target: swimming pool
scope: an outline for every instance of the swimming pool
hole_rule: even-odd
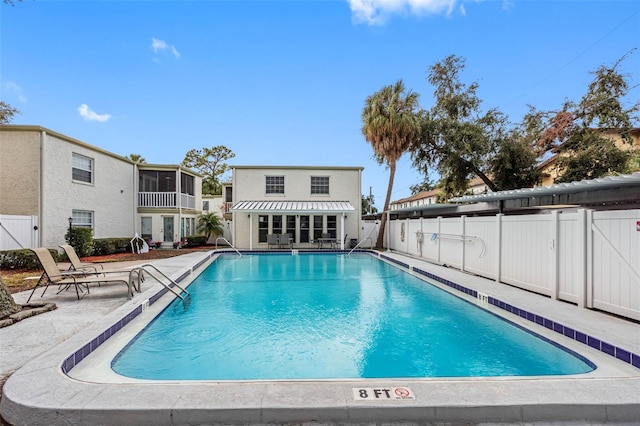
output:
[[[471,304],[371,255],[354,253],[350,256],[343,254],[255,255],[247,256],[223,255],[211,264],[189,287],[192,302],[186,310],[177,298],[115,358],[112,367],[116,373],[132,378],[156,380],[258,380],[523,376],[582,374],[593,370],[595,366],[583,357]]]
[[[483,294],[488,296],[484,309],[559,343],[593,361],[599,367],[591,373],[559,376],[535,376],[381,379],[217,381],[213,380],[152,380],[134,379],[115,374],[111,368],[113,358],[172,301],[173,295],[153,280],[146,280],[141,292],[106,315],[96,314],[103,295],[112,294],[121,300],[120,290],[110,285],[92,289],[92,297],[79,302],[71,295],[67,303],[77,308],[79,317],[73,319],[76,327],[67,340],[26,364],[5,383],[0,406],[3,415],[11,424],[57,425],[80,424],[142,424],[155,425],[196,424],[271,424],[294,423],[304,425],[331,424],[453,424],[558,422],[635,424],[640,406],[640,344],[637,324],[535,295],[492,281],[394,253],[369,252],[373,256],[399,265],[400,269],[425,277],[432,284],[451,292],[473,304]],[[154,262],[162,271],[184,286],[189,285],[220,252],[186,254],[179,257]],[[413,399],[385,399],[385,388],[410,388]],[[67,331],[74,325],[65,323],[65,305],[55,311]],[[60,296],[52,292],[44,297],[60,302]],[[369,389],[371,398],[363,399],[361,391]]]

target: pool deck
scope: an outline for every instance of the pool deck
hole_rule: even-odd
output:
[[[606,354],[610,346],[616,348],[623,358],[640,354],[640,324],[544,297],[489,280],[387,251],[386,256],[450,281],[521,309],[607,344],[596,349],[539,324],[493,305],[487,305],[486,309],[551,339],[585,356],[599,366],[594,372],[576,376],[428,379],[286,381],[148,382],[107,383],[65,375],[61,368],[62,362],[163,288],[150,278],[142,284],[143,292],[127,302],[125,286],[112,284],[90,289],[92,293],[78,302],[72,290],[58,294],[51,287],[43,298],[39,289],[32,302],[55,302],[59,309],[21,321],[0,331],[0,372],[4,375],[14,373],[4,385],[0,413],[10,423],[16,425],[104,425],[299,424],[611,424],[640,425],[640,368]],[[206,259],[208,253],[199,252],[151,262],[173,278],[188,275],[192,266]],[[361,388],[374,389],[409,388],[415,399],[357,399]],[[473,303],[475,299],[441,284],[436,284]],[[17,303],[24,303],[30,292],[13,295]]]

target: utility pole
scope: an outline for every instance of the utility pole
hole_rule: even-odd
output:
[[[372,190],[372,186],[370,186],[369,203],[369,215],[373,214],[372,213],[372,205],[373,201]]]

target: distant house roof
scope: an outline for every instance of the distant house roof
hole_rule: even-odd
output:
[[[391,204],[399,204],[418,200],[423,199],[434,197],[438,194],[438,190],[432,190],[428,191],[422,191],[405,198],[404,198],[391,202]]]
[[[267,213],[343,213],[356,212],[354,207],[349,201],[265,201],[254,200],[250,201],[239,201],[231,209],[232,212],[260,213],[264,212]]]

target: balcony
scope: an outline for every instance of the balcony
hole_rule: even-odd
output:
[[[178,208],[195,209],[196,201],[194,196],[186,194],[179,194],[180,205],[177,204],[178,197],[176,192],[138,192],[138,207],[151,208]]]

